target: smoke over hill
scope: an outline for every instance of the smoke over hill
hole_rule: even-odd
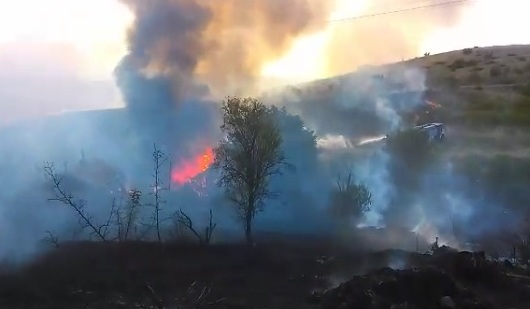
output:
[[[0,238],[3,244],[2,256],[20,258],[39,252],[38,242],[47,229],[66,239],[87,236],[77,233],[77,218],[69,209],[48,202],[49,185],[42,177],[42,161],[54,161],[60,173],[68,177],[73,195],[86,200],[87,206],[96,220],[104,220],[114,199],[119,199],[124,191],[135,187],[144,190],[147,201],[151,200],[151,154],[154,142],[171,157],[171,164],[164,173],[164,183],[173,187],[166,197],[165,217],[182,206],[201,224],[208,209],[213,208],[221,228],[236,231],[239,227],[213,184],[216,174],[205,170],[210,159],[202,160],[220,137],[218,102],[220,96],[238,94],[257,94],[262,65],[281,57],[299,37],[327,27],[326,20],[333,9],[328,1],[304,0],[261,1],[123,0],[136,15],[135,22],[129,33],[129,52],[116,67],[116,80],[125,101],[125,109],[67,114],[4,129],[0,134],[0,181],[5,187],[0,196],[2,219]],[[258,229],[276,232],[328,233],[334,229],[334,223],[327,210],[329,195],[337,174],[351,165],[358,180],[367,184],[373,193],[373,208],[364,221],[375,226],[389,226],[418,231],[429,241],[436,235],[454,237],[451,225],[465,226],[477,220],[484,223],[475,233],[497,230],[514,222],[513,215],[493,224],[502,205],[489,201],[483,191],[455,174],[450,164],[425,164],[422,169],[411,171],[402,162],[412,152],[400,157],[377,144],[358,145],[364,140],[380,136],[412,124],[405,116],[424,104],[425,76],[421,68],[399,67],[386,72],[365,71],[324,82],[283,89],[261,96],[265,102],[286,108],[277,112],[283,136],[286,156],[295,166],[295,171],[273,180],[273,186],[282,196],[271,202],[257,220]],[[395,30],[390,24],[360,23],[369,28],[334,32],[326,58],[332,72],[369,62],[382,55],[396,56],[392,48],[372,39],[374,34],[393,29],[397,46],[401,44],[403,53],[410,53],[418,47],[410,44],[430,30],[420,26],[428,21],[452,22],[458,10],[441,10],[445,18],[433,18],[433,12],[410,15],[414,28],[423,30],[412,38],[403,35],[410,34],[408,27]],[[349,32],[354,30],[363,47],[345,46],[334,48]],[[344,55],[350,51],[364,54],[359,61],[348,61]],[[388,238],[385,245],[408,245]],[[408,188],[409,177],[422,181]],[[467,229],[461,238],[473,233]],[[88,173],[101,168],[104,172]],[[373,78],[379,74],[385,79]]]

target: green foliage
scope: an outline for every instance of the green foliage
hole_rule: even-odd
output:
[[[390,176],[395,184],[401,189],[410,190],[414,191],[419,188],[421,183],[420,176],[428,167],[433,165],[436,161],[434,143],[429,141],[427,134],[419,130],[411,130],[399,131],[388,136],[386,142],[386,149],[391,158],[391,165],[389,169]]]
[[[495,65],[490,68],[490,76],[493,77],[498,77],[502,75],[503,71],[501,67],[497,65]]]
[[[284,155],[281,149],[282,143],[282,138],[273,110],[254,98],[248,98],[228,97],[222,105],[223,122],[220,129],[226,136],[215,149],[215,160],[213,167],[220,171],[220,177],[217,184],[224,188],[226,196],[236,207],[238,216],[244,223],[247,242],[252,243],[252,235],[251,230],[253,218],[262,208],[266,199],[275,195],[269,189],[269,181],[272,176],[281,173],[281,167],[286,164]]]
[[[530,83],[527,83],[527,84],[518,88],[518,90],[521,94],[525,96],[530,97]]]
[[[479,65],[477,61],[472,59],[470,60],[466,60],[462,58],[459,58],[449,65],[448,64],[448,68],[452,70],[452,71],[456,71],[455,70],[467,67]]]
[[[363,214],[371,209],[372,199],[372,195],[367,186],[361,183],[355,183],[352,172],[349,172],[345,178],[338,176],[336,187],[334,189],[331,193],[330,210],[333,216],[345,223],[356,222],[361,218]]]
[[[492,190],[499,190],[501,186],[521,185],[530,184],[530,159],[526,158],[516,158],[504,155],[498,155],[491,157],[470,155],[459,160],[454,161],[456,170],[461,174],[466,176],[471,179],[476,180],[481,180],[481,184],[485,189]]]
[[[489,61],[496,59],[496,58],[493,54],[492,52],[488,52],[484,54],[483,58],[484,60]]]
[[[474,126],[487,126],[498,125],[521,126],[530,126],[530,98],[523,98],[516,102],[503,102],[498,99],[488,97],[478,93],[466,95],[466,99],[469,103],[462,108],[459,113],[454,113],[445,120],[449,123],[456,123]]]
[[[433,143],[430,142],[426,133],[419,130],[411,129],[409,130],[399,131],[388,136],[386,140],[386,148],[389,154],[396,160],[404,164],[407,168],[414,169],[423,169],[423,167],[427,166],[433,159],[434,150]]]
[[[478,84],[482,82],[482,78],[481,78],[480,74],[475,71],[474,71],[470,73],[468,77],[468,82],[472,84]]]

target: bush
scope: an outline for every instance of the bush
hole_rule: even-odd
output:
[[[468,77],[468,82],[473,84],[477,84],[481,83],[482,79],[480,75],[480,74],[475,71],[472,71]]]
[[[463,54],[465,55],[469,55],[473,53],[473,50],[470,48],[467,48],[463,49]]]
[[[470,60],[466,60],[462,58],[458,58],[452,63],[447,67],[453,71],[454,71],[458,69],[468,67],[472,67],[478,65],[478,61],[472,59]]]
[[[500,66],[496,65],[490,68],[490,76],[493,77],[498,77],[502,75],[502,68]]]
[[[518,57],[518,60],[522,62],[525,62],[526,61],[526,57],[522,56]]]
[[[488,53],[484,54],[483,59],[487,61],[493,60],[497,58],[492,54],[494,53],[490,52],[486,52]]]
[[[459,58],[455,60],[447,67],[453,71],[458,69],[463,68],[466,66],[466,60],[462,58]]]
[[[519,87],[518,88],[517,90],[521,93],[521,94],[525,96],[530,97],[530,83],[527,84],[523,86]]]

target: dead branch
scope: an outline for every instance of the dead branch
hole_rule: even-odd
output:
[[[183,297],[179,298],[180,297],[175,298],[178,304],[177,308],[190,309],[202,308],[206,304],[211,305],[218,304],[224,301],[226,298],[222,298],[215,301],[209,302],[205,301],[210,294],[211,290],[210,285],[206,285],[201,288],[199,288],[195,280],[188,288],[184,293]],[[137,307],[144,308],[152,308],[163,309],[167,308],[164,303],[163,299],[160,297],[149,283],[146,283],[146,287],[149,292],[151,300],[154,304],[154,306],[137,305]]]
[[[200,244],[209,245],[214,231],[217,225],[213,220],[213,213],[211,208],[209,211],[209,223],[206,227],[203,236],[200,235],[198,231],[194,228],[192,219],[181,209],[177,215],[177,222],[191,231],[197,238]]]
[[[193,225],[193,222],[189,216],[181,209],[180,209],[178,215],[177,213],[177,217],[178,223],[184,226],[193,233],[201,244],[203,243],[203,239],[199,233],[196,230]]]
[[[210,295],[211,291],[211,286],[206,285],[201,288],[198,287],[197,281],[194,281],[187,290],[185,295],[182,299],[178,299],[181,306],[185,308],[199,308],[205,304],[206,298]]]
[[[47,236],[43,239],[43,242],[49,243],[53,245],[55,248],[59,248],[59,240],[58,236],[54,235],[51,231],[46,231]]]
[[[149,283],[146,284],[148,290],[149,290],[151,297],[157,309],[164,309],[164,304],[163,300],[159,297]]]
[[[63,180],[55,171],[53,163],[48,162],[44,164],[44,170],[46,174],[50,179],[52,181],[54,197],[47,199],[51,201],[56,201],[64,204],[72,208],[77,214],[79,218],[79,221],[83,229],[88,228],[92,231],[91,235],[96,235],[102,242],[106,241],[106,237],[101,231],[107,227],[104,225],[100,226],[96,226],[92,221],[90,215],[86,213],[84,209],[85,204],[86,203],[82,200],[75,201],[73,195],[65,191],[61,185]]]
[[[211,208],[209,211],[209,223],[207,227],[205,229],[205,242],[207,245],[210,244],[213,233],[215,228],[216,228],[217,225],[218,224],[213,222],[213,213]]]

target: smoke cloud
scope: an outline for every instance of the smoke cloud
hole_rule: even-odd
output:
[[[165,0],[153,1],[129,0],[122,0],[134,13],[136,20],[129,34],[129,46],[130,54],[126,63],[149,75],[164,76],[173,83],[173,91],[185,97],[190,95],[189,87],[195,83],[205,83],[215,92],[221,95],[247,93],[252,92],[253,80],[260,74],[261,65],[282,55],[297,36],[315,29],[315,22],[324,20],[327,5],[325,1],[307,0],[272,1],[260,0],[253,1]]]
[[[405,0],[394,1],[388,0],[372,0],[366,2],[366,6],[359,15],[363,16],[403,10],[407,11],[391,14],[385,14],[372,17],[351,20],[338,21],[329,25],[330,38],[325,48],[325,52],[328,72],[332,75],[342,74],[352,71],[359,66],[389,63],[420,56],[422,52],[423,44],[434,31],[455,25],[459,22],[466,7],[465,3],[460,3],[410,10],[408,9],[448,2],[443,0],[424,2]]]
[[[0,256],[27,256],[38,251],[38,243],[45,230],[54,230],[68,240],[77,226],[75,215],[60,205],[50,205],[47,201],[50,192],[42,175],[41,163],[45,160],[55,161],[61,174],[68,175],[76,186],[73,194],[87,200],[87,207],[96,219],[105,219],[116,190],[121,187],[151,190],[152,147],[155,142],[177,163],[201,153],[219,139],[219,112],[216,98],[220,96],[255,93],[263,65],[282,57],[300,37],[325,30],[330,37],[322,47],[329,74],[343,73],[363,64],[375,64],[417,55],[423,40],[432,30],[457,22],[462,6],[445,6],[437,9],[411,11],[405,14],[333,24],[325,22],[335,8],[333,2],[321,0],[152,0],[122,0],[134,13],[135,21],[128,35],[129,52],[116,67],[115,76],[127,109],[65,115],[0,131],[0,182],[8,186],[0,195],[3,206],[0,239],[4,245]],[[262,96],[265,102],[287,108],[276,112],[280,120],[286,158],[295,165],[295,171],[273,180],[272,185],[282,198],[269,202],[264,213],[257,218],[258,230],[289,232],[330,232],[334,223],[327,215],[328,198],[338,172],[352,165],[357,179],[367,184],[373,193],[374,204],[364,223],[379,226],[397,226],[409,233],[413,228],[432,240],[434,235],[451,235],[451,225],[486,222],[476,233],[495,230],[513,223],[511,215],[505,221],[493,224],[503,205],[503,199],[488,202],[486,191],[468,179],[461,179],[450,165],[433,165],[417,174],[421,182],[414,190],[400,186],[399,164],[383,146],[380,136],[411,125],[403,116],[424,104],[425,76],[422,69],[399,65],[374,69],[366,68],[356,73],[331,80],[301,85]],[[182,207],[200,224],[212,206],[221,229],[239,230],[229,209],[222,206],[213,183],[215,172],[204,175],[207,195],[197,195],[191,183],[175,189],[167,197],[167,213]],[[421,5],[407,1],[371,1],[361,14],[415,6]],[[102,165],[110,166],[119,183],[104,187],[108,180],[82,172]],[[389,245],[395,245],[398,241],[392,238]]]
[[[41,117],[48,114],[54,114],[70,110],[96,109],[110,106],[119,107],[120,94],[113,80],[92,80],[81,75],[82,65],[88,58],[75,48],[66,44],[56,43],[26,43],[18,42],[0,44],[0,64],[2,68],[0,72],[0,127],[24,119]]]
[[[225,1],[197,0],[162,0],[156,1],[120,0],[131,9],[136,18],[128,36],[129,54],[124,64],[149,76],[164,76],[173,83],[173,90],[180,98],[196,94],[193,90],[197,84],[207,85],[216,98],[231,94],[256,94],[263,82],[268,82],[260,76],[264,66],[288,54],[298,39],[317,33],[324,33],[327,40],[309,48],[323,51],[317,58],[306,60],[324,65],[326,71],[319,74],[330,76],[346,73],[366,64],[379,64],[416,56],[420,51],[423,43],[434,30],[453,25],[459,20],[464,5],[446,5],[369,18],[330,22],[330,17],[337,16],[336,21],[342,18],[419,7],[421,2],[376,0],[363,2],[363,9],[346,16],[339,15],[352,4],[342,1],[303,0],[273,1],[260,0],[250,1],[229,0]],[[306,58],[302,55],[295,54],[292,58]],[[380,38],[384,33],[384,43]],[[310,51],[298,51],[305,54]]]

